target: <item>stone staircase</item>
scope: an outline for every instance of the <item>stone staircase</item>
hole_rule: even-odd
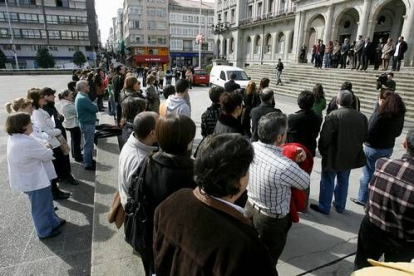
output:
[[[282,75],[283,86],[280,85],[276,86],[276,73],[275,66],[271,65],[253,65],[244,68],[246,72],[258,86],[261,78],[266,77],[270,79],[270,88],[274,89],[276,94],[276,102],[277,100],[277,95],[282,95],[296,98],[300,92],[306,89],[310,91],[317,82],[323,85],[326,99],[329,102],[332,97],[336,95],[339,90],[342,83],[346,81],[352,82],[353,86],[353,92],[359,97],[361,104],[361,111],[366,114],[371,114],[375,103],[377,101],[378,93],[376,89],[376,76],[384,72],[381,71],[375,71],[371,68],[367,72],[345,69],[317,69],[310,64],[301,65],[295,64],[285,64],[285,68]],[[398,85],[396,91],[403,99],[407,108],[406,121],[414,122],[414,70],[405,69],[404,71],[396,72],[394,79]]]

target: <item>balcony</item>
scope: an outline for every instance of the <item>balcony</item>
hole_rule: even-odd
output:
[[[296,11],[296,5],[292,6],[292,7],[284,9],[280,9],[274,12],[271,12],[251,17],[250,17],[240,20],[239,25],[239,26],[243,26],[248,25],[255,23],[260,23],[280,18],[294,14]]]

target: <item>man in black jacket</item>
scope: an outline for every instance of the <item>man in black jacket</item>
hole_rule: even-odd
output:
[[[345,69],[346,67],[347,59],[350,48],[349,40],[350,39],[346,38],[341,48],[341,69]]]
[[[370,43],[370,38],[367,37],[365,40],[365,44],[363,45],[362,52],[362,66],[361,71],[366,71],[368,67],[369,63],[369,59],[371,55],[373,48],[373,46],[371,42]]]
[[[252,142],[257,141],[258,141],[258,135],[257,131],[258,127],[258,123],[261,117],[269,113],[273,112],[277,112],[281,113],[283,112],[279,109],[275,108],[274,92],[273,90],[269,88],[265,88],[260,95],[262,103],[257,107],[253,108],[250,114],[250,116],[252,120]]]
[[[219,87],[214,87],[210,89],[209,94],[210,99],[212,102],[211,106],[207,108],[207,110],[202,114],[201,119],[201,133],[203,137],[205,137],[214,133],[215,127],[218,120],[220,116],[221,112],[220,97],[223,93],[224,92],[223,88]]]
[[[351,92],[346,90],[341,90],[337,97],[338,109],[329,114],[326,118],[320,134],[318,149],[322,157],[322,172],[320,185],[319,204],[311,204],[310,208],[318,212],[328,215],[330,211],[334,194],[335,198],[333,205],[338,213],[343,213],[346,205],[350,173],[352,169],[364,166],[366,162],[366,158],[363,149],[363,143],[366,137],[368,124],[367,118],[359,112],[351,108],[352,98]],[[335,185],[335,179],[337,180]]]
[[[277,85],[281,84],[282,86],[281,75],[284,68],[284,66],[281,60],[282,59],[278,59],[278,63],[276,67],[277,73],[276,71],[277,75],[277,81],[276,85]]]
[[[230,92],[230,93],[235,91],[236,90],[241,88],[240,85],[235,82],[236,76],[237,75],[233,72],[229,75],[230,79],[229,81],[225,83],[224,88],[224,92]]]
[[[404,41],[404,37],[402,36],[401,35],[398,39],[398,41],[395,48],[395,52],[393,56],[393,60],[392,71],[400,71],[401,64],[401,60],[405,59],[404,58],[404,55],[407,50],[408,46],[406,42]]]
[[[356,96],[352,90],[352,83],[350,82],[344,82],[341,87],[341,90],[348,90],[352,95],[352,100],[351,107],[356,110],[359,111],[360,111],[360,101],[358,97]],[[334,96],[328,105],[327,111],[327,115],[331,113],[333,111],[337,109],[338,109],[337,102],[337,96]]]
[[[359,35],[358,38],[358,40],[355,46],[354,51],[355,58],[354,65],[353,69],[355,69],[359,70],[361,66],[362,51],[364,47],[365,42],[363,39],[362,35]]]

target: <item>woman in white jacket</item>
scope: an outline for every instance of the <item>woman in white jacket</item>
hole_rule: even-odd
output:
[[[54,209],[50,183],[50,179],[56,177],[56,174],[51,163],[53,159],[53,151],[47,148],[34,138],[29,135],[33,132],[32,124],[28,113],[18,112],[10,115],[6,121],[6,132],[10,135],[8,140],[7,151],[8,166],[10,186],[15,190],[26,193],[30,199],[32,216],[37,235],[41,239],[53,237],[61,233],[59,228],[67,222],[57,216]]]
[[[55,128],[55,124],[51,116],[44,110],[41,107],[46,104],[46,99],[45,101],[44,96],[39,89],[32,89],[28,91],[28,98],[32,100],[32,102],[34,109],[33,113],[31,117],[33,126],[35,132],[44,132],[50,136],[50,140],[49,142],[52,147],[55,159],[53,160],[53,164],[57,174],[58,178],[53,180],[52,181],[52,191],[54,199],[67,199],[71,194],[63,192],[59,189],[57,185],[57,181],[62,182],[66,182],[73,185],[77,185],[78,184],[71,174],[70,162],[68,158],[65,156],[60,148],[60,143],[56,136],[61,135],[61,130]]]
[[[83,158],[81,148],[81,133],[73,97],[73,93],[69,90],[65,90],[59,94],[59,101],[60,99],[62,113],[65,118],[63,122],[63,126],[70,132],[71,136],[71,153],[73,158],[78,162],[83,162]]]

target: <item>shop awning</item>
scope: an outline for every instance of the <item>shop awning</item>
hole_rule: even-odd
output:
[[[135,54],[134,59],[137,63],[148,62],[161,62],[168,63],[169,61],[169,57],[167,56],[149,55],[136,55]]]

